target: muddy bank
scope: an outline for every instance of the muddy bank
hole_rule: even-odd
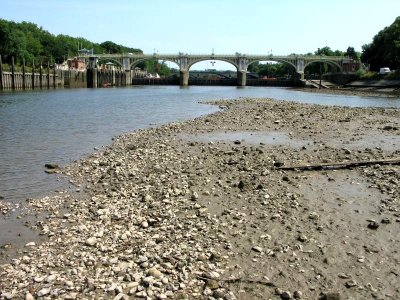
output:
[[[332,107],[292,103],[267,99],[263,100],[242,99],[235,101],[216,101],[223,111],[190,121],[144,130],[117,137],[112,145],[63,170],[76,186],[76,191],[31,201],[31,211],[50,213],[48,218],[35,224],[45,241],[41,243],[28,243],[17,258],[0,266],[0,299],[39,298],[75,299],[80,298],[129,299],[142,298],[159,299],[395,299],[400,297],[399,262],[400,233],[399,190],[400,171],[398,165],[375,165],[341,170],[301,171],[282,171],[278,166],[306,163],[387,159],[400,157],[400,111],[393,109],[371,109]]]
[[[333,94],[344,95],[348,95],[368,97],[396,98],[400,98],[400,87],[396,88],[388,88],[380,87],[382,88],[364,87],[343,87],[339,88],[320,89],[314,88],[303,88],[299,90],[309,92],[316,93]]]

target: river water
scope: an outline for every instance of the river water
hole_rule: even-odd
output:
[[[137,87],[102,89],[74,89],[0,93],[0,196],[11,202],[18,202],[30,197],[37,197],[60,188],[64,184],[55,176],[44,173],[44,165],[50,162],[62,165],[80,158],[94,150],[94,148],[109,144],[113,136],[139,129],[179,120],[184,120],[215,112],[217,107],[197,103],[202,100],[213,99],[229,99],[241,97],[269,97],[293,101],[333,105],[362,106],[400,107],[400,101],[393,99],[308,93],[285,88],[257,87],[238,88],[232,87],[198,87],[182,88],[174,86],[148,86]]]

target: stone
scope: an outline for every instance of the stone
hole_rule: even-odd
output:
[[[29,292],[27,292],[25,296],[25,300],[34,300],[35,299],[31,293]]]
[[[292,299],[292,296],[290,292],[288,291],[283,291],[280,295],[281,299],[286,300],[288,300]]]
[[[42,297],[47,295],[50,294],[51,291],[50,288],[42,288],[42,289],[38,291],[37,295],[39,296],[37,297]]]
[[[153,276],[155,278],[159,278],[163,275],[162,274],[160,271],[153,267],[153,268],[148,269],[147,271],[147,275],[149,276]]]
[[[89,246],[93,246],[95,245],[97,241],[96,237],[92,237],[88,238],[85,242],[85,244]]]
[[[320,298],[322,300],[341,300],[340,293],[336,292],[326,292],[322,294]]]
[[[208,279],[206,284],[206,288],[207,287],[212,290],[218,289],[219,287],[219,282],[217,280],[213,279]]]
[[[26,244],[25,243],[25,247],[32,247],[36,245],[36,243],[34,242],[30,242]]]
[[[377,221],[371,221],[373,222],[369,222],[368,226],[367,226],[369,229],[376,230],[379,228],[379,223],[375,222]]]
[[[293,298],[296,299],[301,299],[303,295],[301,291],[297,290],[293,293]]]
[[[45,163],[45,168],[50,169],[59,169],[59,165],[54,163],[47,163],[46,165]]]
[[[263,249],[261,249],[263,248],[258,246],[254,246],[253,245],[252,250],[256,252],[261,253]]]
[[[351,281],[347,281],[345,284],[346,287],[349,288],[357,286],[357,282],[354,280],[349,280]]]

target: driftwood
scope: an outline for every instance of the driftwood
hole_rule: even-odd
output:
[[[332,169],[336,169],[349,168],[359,166],[363,166],[377,164],[383,164],[381,165],[390,164],[400,164],[400,158],[396,158],[394,159],[379,160],[365,161],[358,161],[340,162],[334,163],[336,162],[329,163],[307,164],[298,165],[290,166],[281,166],[276,169],[287,170],[313,170]]]
[[[275,287],[277,286],[273,283],[268,281],[259,280],[255,280],[244,278],[240,278],[222,279],[214,279],[197,276],[197,278],[203,280],[203,281],[214,280],[221,284],[228,283],[247,283],[258,284],[267,286],[271,287]]]

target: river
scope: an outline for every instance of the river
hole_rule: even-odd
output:
[[[100,147],[109,144],[114,136],[139,129],[175,121],[190,119],[217,111],[217,107],[198,103],[202,100],[215,99],[229,99],[241,97],[268,97],[293,101],[332,105],[386,107],[400,107],[400,101],[394,99],[310,93],[286,88],[258,87],[237,88],[233,87],[197,87],[181,88],[174,86],[147,86],[145,87],[136,87],[101,89],[71,89],[0,93],[0,196],[11,203],[19,202],[31,197],[38,197],[62,187],[65,183],[56,176],[44,173],[44,165],[50,162],[63,165],[80,158]]]

